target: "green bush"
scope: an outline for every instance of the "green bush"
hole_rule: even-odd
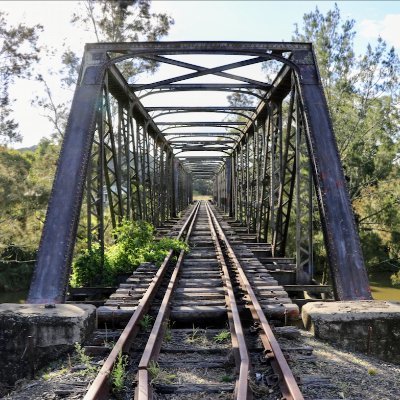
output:
[[[71,281],[71,286],[83,286],[112,285],[116,283],[116,279],[119,274],[132,273],[142,262],[151,262],[160,266],[171,248],[177,252],[181,250],[188,250],[188,245],[176,239],[163,238],[156,242],[154,235],[154,227],[150,224],[144,221],[137,221],[123,220],[120,226],[112,232],[116,242],[105,249],[104,258],[104,267],[101,266],[101,250],[99,245],[93,245],[91,250],[84,250],[78,254],[73,263],[73,271]]]
[[[391,282],[393,286],[400,287],[400,271],[399,271],[396,273],[392,274],[390,278],[391,278]]]
[[[99,244],[93,244],[91,249],[85,249],[78,254],[73,263],[70,285],[74,287],[104,285],[114,285],[114,278],[110,272],[109,263],[106,254],[104,256],[104,263],[102,266],[101,260],[102,256]]]
[[[36,256],[36,251],[30,250],[25,250],[17,246],[9,245],[0,252],[0,291],[14,292],[15,291],[27,290],[29,287],[33,273]]]
[[[151,261],[145,258],[154,241],[154,227],[150,224],[144,221],[132,221],[124,219],[119,227],[112,231],[115,238],[115,244],[111,245],[106,251],[106,255],[109,265],[111,271],[114,276],[120,274],[133,272],[142,262]]]
[[[175,252],[179,252],[182,250],[188,251],[189,249],[188,245],[180,240],[168,238],[162,238],[157,242],[153,242],[151,246],[147,250],[145,257],[145,261],[152,262],[159,266],[161,265],[168,253],[171,248]]]

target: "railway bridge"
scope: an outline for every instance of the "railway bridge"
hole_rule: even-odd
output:
[[[272,257],[295,256],[296,283],[309,284],[313,278],[313,228],[321,227],[336,300],[372,299],[351,205],[312,45],[308,43],[248,42],[163,42],[158,43],[103,43],[86,45],[43,230],[37,264],[29,295],[29,303],[63,303],[65,296],[78,226],[84,223],[89,248],[96,241],[103,247],[105,235],[124,218],[150,221],[156,226],[177,215],[191,203],[193,181],[201,179],[214,181],[214,201],[222,211],[239,222],[262,243],[269,244]],[[139,70],[142,65],[159,66],[159,74],[149,76]],[[258,78],[255,67],[270,71],[268,80]],[[222,94],[248,101],[227,103]]]
[[[105,244],[113,240],[112,231],[125,219],[150,221],[156,228],[159,236],[168,235],[189,243],[189,253],[170,251],[159,269],[148,263],[139,266],[97,309],[77,306],[78,314],[90,314],[84,324],[93,326],[85,345],[85,353],[100,358],[100,372],[85,382],[73,376],[54,393],[90,399],[106,399],[117,388],[112,376],[127,365],[137,378],[130,380],[125,398],[154,399],[335,399],[344,397],[337,387],[315,376],[300,376],[292,370],[294,361],[305,362],[313,373],[311,347],[287,340],[299,335],[289,320],[299,318],[299,307],[309,300],[289,296],[297,291],[319,293],[328,289],[315,283],[316,262],[313,256],[315,232],[321,232],[331,278],[336,319],[330,319],[325,332],[361,351],[400,361],[393,344],[400,333],[399,307],[373,302],[342,167],[313,49],[311,43],[247,42],[148,42],[144,43],[99,43],[86,45],[56,173],[28,300],[21,312],[39,314],[72,312],[71,304],[65,304],[71,267],[78,232],[86,234],[88,248],[98,245],[103,256]],[[30,357],[26,365],[31,366],[43,339],[37,328],[27,343],[14,331],[24,350],[20,358]],[[213,201],[193,201],[193,187],[204,181],[213,183]],[[312,310],[302,319],[307,326],[313,318]],[[327,303],[319,304],[316,314],[322,314]],[[63,319],[59,331],[70,332]],[[354,318],[347,318],[355,306]],[[55,350],[54,343],[43,344]],[[131,357],[125,362],[122,353]],[[173,372],[163,376],[161,370]]]

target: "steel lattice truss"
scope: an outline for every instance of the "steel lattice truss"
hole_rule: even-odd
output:
[[[259,241],[270,243],[274,257],[286,256],[288,247],[295,246],[298,283],[308,283],[312,279],[313,261],[312,253],[313,221],[318,209],[337,299],[370,299],[370,294],[358,236],[334,136],[311,44],[306,43],[246,42],[163,42],[159,43],[103,43],[86,45],[80,73],[58,166],[29,298],[30,302],[63,302],[79,223],[86,227],[89,247],[94,241],[104,246],[104,234],[124,218],[148,220],[158,226],[184,209],[192,200],[192,182],[199,179],[214,180],[214,199],[227,213],[247,225],[250,231],[256,232]],[[156,63],[161,68],[175,68],[174,73],[152,75],[150,80],[136,68],[136,74],[126,73],[143,61]],[[267,82],[251,73],[253,68],[270,64],[280,65],[274,77]],[[218,94],[243,96],[256,101],[219,105],[213,100]],[[213,63],[194,62],[200,57],[216,57]],[[295,243],[288,243],[288,232],[294,227]],[[206,104],[195,104],[200,95]]]

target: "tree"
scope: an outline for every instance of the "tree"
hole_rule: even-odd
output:
[[[157,41],[168,34],[170,27],[174,22],[171,17],[163,13],[151,13],[151,0],[108,0],[102,1],[86,0],[80,3],[80,9],[72,15],[71,23],[92,34],[94,41],[101,42]],[[44,110],[46,118],[54,125],[54,137],[61,140],[65,129],[69,103],[57,103],[47,83],[41,75],[39,79],[44,83],[45,97],[36,98],[35,103]],[[80,57],[67,46],[61,57],[62,67],[59,71],[64,88],[70,89],[75,86],[80,64]],[[132,81],[135,75],[141,72],[154,72],[158,64],[150,60],[136,59],[122,62],[118,66],[127,80]]]
[[[83,10],[72,15],[71,23],[82,26],[84,29],[93,33],[97,42],[126,42],[149,41],[157,41],[168,34],[169,28],[174,22],[172,18],[166,14],[162,13],[158,14],[150,12],[151,4],[151,0],[111,0],[105,1],[87,0],[82,3]],[[139,59],[125,61],[119,66],[127,80],[131,79],[136,74],[142,72],[155,72],[157,65],[154,61]],[[78,65],[78,58],[68,49],[63,55],[63,62],[69,74],[65,83],[73,81],[71,73],[75,74],[74,70]]]
[[[9,95],[9,87],[14,82],[15,77],[24,78],[30,77],[32,72],[32,67],[39,59],[39,48],[37,44],[38,35],[42,28],[41,24],[29,27],[21,23],[16,26],[9,26],[6,20],[7,14],[0,10],[0,84],[1,88],[0,93],[0,144],[4,145],[12,142],[21,141],[22,137],[18,131],[18,124],[12,117],[12,110],[11,106],[13,102]]]
[[[36,249],[40,238],[37,233],[41,230],[44,221],[46,210],[50,195],[56,162],[59,148],[47,139],[43,139],[34,151],[23,151],[9,149],[0,146],[0,202],[1,206],[0,211],[0,251],[12,244],[21,248]]]
[[[368,45],[365,54],[356,57],[353,46],[355,20],[342,20],[337,4],[324,15],[317,9],[304,15],[302,29],[295,25],[294,40],[313,42],[321,77],[341,156],[347,178],[352,202],[355,212],[366,260],[368,266],[380,265],[391,263],[399,258],[396,240],[400,230],[400,215],[398,211],[400,194],[391,189],[400,183],[398,165],[400,121],[400,60],[394,49],[389,46],[379,37],[375,46]]]

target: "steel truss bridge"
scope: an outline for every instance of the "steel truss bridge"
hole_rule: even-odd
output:
[[[107,234],[125,218],[150,221],[157,226],[177,215],[192,202],[192,181],[205,178],[214,182],[214,200],[223,211],[241,222],[257,235],[257,241],[270,243],[272,255],[277,258],[296,253],[297,282],[307,284],[313,279],[313,228],[321,226],[336,298],[340,300],[371,298],[362,252],[342,168],[312,45],[308,43],[248,42],[149,42],[143,43],[102,43],[86,45],[57,169],[28,302],[33,303],[64,302],[77,233],[85,231],[90,248],[96,241],[103,249]],[[172,68],[174,73],[158,77],[129,74],[139,61],[145,63],[158,64],[160,71]],[[257,105],[217,105],[213,99],[222,94],[244,95],[255,100]],[[252,68],[273,65],[277,71],[268,83],[252,74]],[[195,103],[198,98],[206,99],[205,105]],[[185,95],[182,104],[175,103]]]

